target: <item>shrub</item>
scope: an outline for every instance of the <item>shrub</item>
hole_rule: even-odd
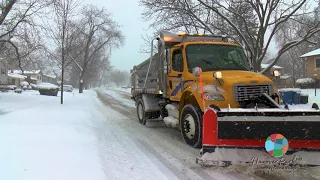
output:
[[[301,78],[303,79],[299,79],[296,81],[296,85],[300,88],[302,89],[313,88],[315,84],[315,80],[311,78]]]
[[[59,89],[59,87],[53,84],[47,83],[43,83],[39,85],[38,84],[37,88],[39,91],[40,95],[55,96],[57,96]]]

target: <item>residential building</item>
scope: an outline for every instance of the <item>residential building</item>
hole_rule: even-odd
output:
[[[277,70],[282,74],[283,73],[282,70],[283,72],[283,67],[278,66],[274,65],[270,70],[270,71],[265,72],[264,75],[270,78],[274,78],[273,77],[271,73],[272,71]],[[261,70],[262,70],[268,67],[269,65],[270,64],[266,64],[262,63],[261,66]]]
[[[308,78],[312,78],[316,77],[314,76],[315,74],[317,79],[318,79],[319,82],[320,78],[320,48],[315,50],[314,50],[305,54],[301,56],[300,57],[305,59],[307,63],[306,64],[306,74]]]
[[[8,74],[8,84],[10,85],[14,85],[18,87],[18,88],[21,87],[21,82],[26,81],[24,80],[28,77],[19,74],[9,73]]]
[[[48,82],[46,83],[56,84],[57,85],[58,84],[56,76],[46,74],[42,74],[42,82]]]
[[[23,74],[21,70],[11,70],[11,73],[14,74],[18,74],[23,75],[27,77],[26,80],[28,82],[34,84],[40,84],[42,81],[42,75],[43,77],[41,70],[35,70],[29,71],[25,70],[24,69]]]

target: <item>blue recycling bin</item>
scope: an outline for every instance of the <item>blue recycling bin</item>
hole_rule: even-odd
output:
[[[287,90],[285,91],[280,91],[280,95],[282,99],[283,103],[291,105],[293,104],[294,92],[294,91]]]
[[[300,102],[300,97],[301,91],[293,91],[293,99],[292,103],[295,104],[300,104],[301,100]]]

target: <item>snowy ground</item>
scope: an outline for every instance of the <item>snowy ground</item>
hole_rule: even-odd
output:
[[[79,180],[120,179],[214,179],[228,179],[232,180],[253,179],[320,179],[320,170],[312,168],[291,172],[276,172],[268,174],[242,167],[217,168],[207,168],[201,167],[194,162],[199,155],[199,149],[191,148],[183,142],[180,132],[176,129],[168,128],[163,121],[149,121],[146,126],[142,126],[137,119],[134,103],[130,98],[130,89],[113,88],[111,89],[100,89],[98,95],[92,90],[86,91],[82,94],[74,93],[65,93],[64,105],[60,105],[60,97],[40,96],[37,91],[26,91],[21,94],[11,93],[0,93],[0,141],[6,146],[0,146],[0,179],[29,180],[56,179],[63,180],[75,179]]]
[[[300,91],[302,95],[303,94],[308,95],[308,105],[312,105],[313,103],[317,103],[319,106],[320,102],[320,89],[317,89],[316,92],[316,97],[315,94],[315,89],[307,89],[291,88],[282,88],[284,89],[279,89],[279,91]]]
[[[184,167],[181,171],[185,173],[190,177],[194,176],[200,179],[273,179],[320,179],[320,170],[318,167],[314,168],[303,168],[291,170],[280,170],[256,169],[258,167],[237,165],[227,168],[200,168],[194,161],[199,155],[199,149],[195,149],[185,145],[181,137],[181,134],[176,132],[173,128],[166,127],[167,122],[156,122],[147,122],[147,129],[141,129],[137,127],[131,127],[139,130],[136,131],[146,132],[144,133],[149,137],[143,137],[146,142],[150,144],[151,147],[162,154],[162,157],[158,157],[163,161],[167,161],[177,169]],[[243,151],[235,149],[231,150],[216,151],[218,153],[209,155],[205,158],[209,159],[215,158],[219,160],[222,156],[231,160],[237,160],[245,158],[247,160],[251,160],[252,156],[261,160],[265,159],[266,152],[258,151]],[[116,101],[123,106],[119,111],[135,121],[138,125],[135,109],[125,105],[126,103],[123,98],[119,98],[119,90],[103,90],[101,92],[107,100],[114,102]],[[299,153],[300,157],[303,156],[304,159],[300,162],[307,161],[310,163],[315,162],[316,164],[320,163],[320,158],[312,158],[319,156],[319,153],[303,154]],[[152,141],[152,136],[158,136],[159,143],[153,144],[149,141]],[[291,160],[292,156],[286,156],[286,160]],[[178,149],[179,151],[176,155],[173,148]],[[158,145],[165,140],[168,143]],[[314,100],[310,94],[311,100]]]
[[[131,179],[176,179],[175,175],[165,167],[161,166],[159,162],[155,161],[153,156],[143,151],[136,142],[129,138],[130,136],[116,125],[115,120],[123,118],[123,115],[111,109],[105,108],[96,97],[95,91],[87,91],[83,94],[65,93],[64,105],[60,105],[60,97],[41,96],[37,91],[27,91],[20,94],[10,93],[0,93],[0,108],[2,112],[0,115],[0,142],[3,144],[0,147],[0,179],[9,180],[9,179],[20,180],[51,180],[68,180],[73,179],[80,180]]]

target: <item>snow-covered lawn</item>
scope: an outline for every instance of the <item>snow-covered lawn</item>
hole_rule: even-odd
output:
[[[60,91],[58,97],[46,96],[42,96],[36,91],[26,91],[21,94],[11,93],[0,93],[0,179],[7,180],[52,180],[89,180],[122,179],[173,179],[163,174],[159,169],[134,143],[127,134],[113,124],[107,122],[108,119],[112,120],[123,117],[112,110],[106,114],[111,115],[107,117],[97,110],[97,106],[105,110],[110,111],[101,105],[98,100],[94,91],[86,91],[82,94],[64,93],[65,97],[63,106],[60,103]]]

